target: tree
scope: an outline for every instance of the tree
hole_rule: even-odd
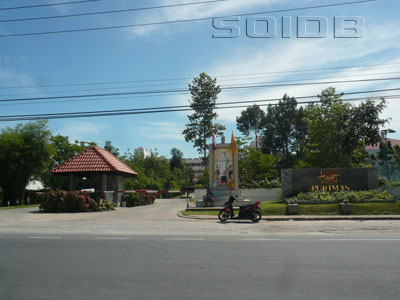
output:
[[[241,112],[241,116],[236,118],[237,128],[240,132],[246,136],[250,136],[252,132],[255,137],[256,144],[256,148],[258,148],[258,138],[259,134],[262,130],[263,123],[265,115],[258,105],[254,104],[254,105],[249,107],[245,110]]]
[[[380,129],[388,120],[378,118],[385,107],[385,100],[381,99],[380,103],[376,104],[368,99],[358,106],[348,103],[343,103],[340,95],[336,94],[335,88],[328,88],[322,92],[319,98],[322,104],[314,105],[309,105],[306,110],[305,117],[308,128],[308,134],[306,151],[303,161],[303,166],[320,167],[348,167],[352,165],[354,161],[360,162],[360,157],[367,157],[358,151],[364,149],[366,145],[378,143],[381,139],[380,133]]]
[[[48,165],[52,151],[49,141],[51,134],[47,126],[47,121],[37,121],[24,124],[19,124],[14,128],[7,127],[1,131],[0,138],[0,184],[3,190],[3,207],[9,200],[11,205],[15,205],[17,200],[23,201],[25,188],[31,178],[37,175],[45,169]]]
[[[243,146],[245,147],[240,147],[238,152],[239,158],[239,168],[240,184],[244,186],[256,186],[261,184],[264,182],[274,179],[278,178],[278,172],[276,168],[276,158],[270,154],[263,154],[261,150],[256,148],[253,148],[249,146]]]
[[[221,89],[216,83],[216,78],[212,78],[205,73],[201,73],[198,77],[193,79],[192,84],[189,84],[189,88],[191,95],[190,107],[194,110],[193,114],[188,116],[190,123],[186,124],[186,128],[182,133],[184,134],[186,142],[193,142],[199,153],[203,155],[203,161],[206,166],[207,152],[208,147],[207,140],[212,136],[213,132],[218,135],[224,130],[226,129],[225,126],[212,122],[217,118],[218,114],[214,112],[216,101]]]
[[[111,141],[107,140],[106,142],[105,140],[105,144],[104,149],[108,151],[117,157],[119,157],[120,153],[119,154],[119,149],[114,147],[115,146],[113,146]]]
[[[183,154],[180,150],[176,148],[172,148],[171,150],[170,169],[171,171],[177,168],[178,169],[183,169],[185,165],[183,159]]]
[[[264,119],[263,130],[262,149],[264,153],[272,154],[281,157],[279,168],[290,168],[294,166],[301,156],[305,137],[307,136],[307,124],[303,121],[304,111],[302,107],[297,108],[297,102],[294,98],[290,98],[285,94],[282,99],[275,105],[269,105]]]
[[[157,152],[151,152],[151,155],[145,158],[143,155],[133,155],[129,153],[124,154],[121,159],[139,173],[138,176],[134,178],[129,178],[125,180],[125,189],[153,189],[157,190],[168,189],[179,189],[190,184],[190,180],[189,173],[186,168],[181,169],[177,168],[170,170],[170,160],[163,156],[159,156]]]

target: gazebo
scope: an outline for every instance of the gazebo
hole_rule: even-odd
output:
[[[76,190],[75,183],[75,177],[95,177],[94,185],[95,191],[110,191],[114,192],[112,199],[119,207],[122,195],[119,191],[124,191],[123,181],[124,177],[134,177],[139,174],[107,150],[95,146],[91,146],[85,150],[50,171],[54,175],[60,175],[69,176],[69,190],[72,191]],[[110,198],[108,193],[106,193],[106,199]]]

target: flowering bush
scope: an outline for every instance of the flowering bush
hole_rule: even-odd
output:
[[[90,212],[115,209],[114,204],[103,201],[102,205],[99,204],[99,201],[94,200],[87,192],[81,191],[68,192],[66,191],[50,191],[50,192],[39,195],[40,205],[40,210],[46,212],[56,213],[67,212]]]
[[[295,197],[286,199],[287,202],[296,203],[294,202],[305,203],[341,203],[354,202],[377,201],[389,201],[393,200],[393,196],[386,191],[382,192],[375,190],[368,190],[364,191],[342,191],[330,193],[326,191],[317,191],[304,193],[300,193]]]

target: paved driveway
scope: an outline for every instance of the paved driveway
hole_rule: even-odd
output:
[[[253,223],[246,221],[240,221],[220,223],[217,218],[208,220],[198,220],[184,219],[177,216],[177,211],[185,209],[187,202],[183,199],[157,199],[154,205],[131,208],[120,208],[116,211],[92,213],[80,213],[48,214],[40,213],[37,208],[29,208],[0,211],[0,234],[19,234],[50,235],[73,234],[104,235],[168,235],[172,236],[177,235],[195,236],[204,235],[272,235],[283,234],[308,235],[321,234],[325,235],[354,233],[359,234],[397,234],[400,230],[400,221],[396,220],[388,221],[281,221]]]

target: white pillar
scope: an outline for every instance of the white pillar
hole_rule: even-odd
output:
[[[107,189],[107,174],[102,174],[102,180],[101,189],[102,191],[106,191]]]

